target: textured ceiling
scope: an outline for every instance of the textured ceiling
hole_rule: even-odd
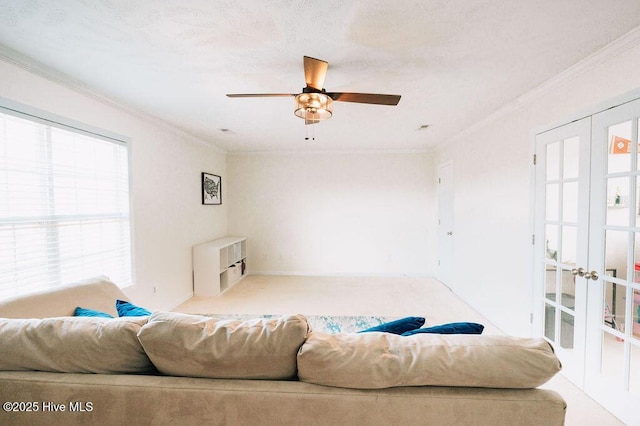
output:
[[[138,0],[0,0],[0,54],[57,74],[121,104],[162,119],[227,151],[320,150],[424,150],[441,143],[640,25],[640,0],[548,0],[526,1],[500,0],[416,0],[324,1]],[[325,87],[328,91],[369,92],[403,95],[398,107],[335,102],[333,118],[308,128],[293,113],[293,98],[229,99],[225,93],[298,93],[305,84],[302,63],[303,54],[330,62]],[[303,140],[311,129],[316,140]]]

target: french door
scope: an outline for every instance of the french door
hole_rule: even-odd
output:
[[[600,113],[593,116],[591,183],[591,219],[589,232],[589,267],[601,274],[589,281],[589,290],[586,346],[585,391],[596,400],[628,424],[640,424],[640,418],[637,411],[640,406],[640,321],[638,315],[640,306],[640,170],[638,135],[638,125],[640,118],[640,99]]]
[[[627,424],[640,424],[637,409],[640,405],[640,149],[638,143],[638,125],[640,121],[640,99],[540,134],[536,136],[536,155],[539,161],[536,167],[536,240],[535,268],[539,324],[542,334],[553,343],[562,362],[565,376]]]
[[[588,260],[588,250],[590,190],[589,170],[591,141],[591,118],[586,118],[538,135],[536,139],[536,260],[537,304],[543,312],[538,312],[544,336],[553,343],[557,354],[563,365],[563,373],[581,389],[584,384],[585,340],[587,298],[587,287],[584,279],[578,274],[585,270]]]

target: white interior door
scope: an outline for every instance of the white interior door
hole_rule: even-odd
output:
[[[589,230],[589,272],[588,313],[586,351],[585,391],[627,424],[640,424],[640,334],[640,165],[638,141],[638,125],[640,118],[640,99],[603,112],[593,116],[591,181],[592,185],[591,218]]]
[[[584,371],[587,295],[586,280],[578,275],[579,268],[586,268],[588,260],[589,184],[591,118],[586,118],[540,134],[536,136],[536,171],[535,252],[534,267],[536,295],[534,299],[537,307],[534,313],[538,331],[553,343],[557,354],[563,365],[563,374],[582,389],[584,382]]]
[[[438,279],[451,288],[453,276],[453,245],[454,211],[453,168],[451,162],[438,167],[438,218],[439,222],[438,231]]]

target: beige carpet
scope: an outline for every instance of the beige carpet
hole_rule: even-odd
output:
[[[187,313],[264,314],[300,313],[307,315],[373,315],[389,317],[416,316],[426,316],[426,325],[434,325],[448,322],[467,321],[477,322],[485,325],[485,334],[501,334],[500,330],[462,301],[447,288],[436,280],[425,278],[383,278],[271,276],[257,276],[249,275],[219,297],[193,298],[177,307],[174,311]],[[623,425],[620,421],[561,376],[558,375],[542,387],[557,390],[568,403],[566,425]]]

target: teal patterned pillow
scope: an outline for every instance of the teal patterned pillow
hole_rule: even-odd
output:
[[[116,302],[116,307],[119,317],[132,316],[147,316],[152,315],[150,311],[142,307],[138,306],[126,301],[118,300]]]
[[[359,331],[359,333],[368,332],[384,332],[396,334],[402,334],[407,331],[414,330],[423,326],[425,322],[425,317],[416,317],[410,316],[393,321],[385,323]]]
[[[420,328],[404,332],[401,336],[408,336],[421,333],[442,334],[482,334],[484,326],[480,324],[468,322],[458,322],[456,323],[451,323],[425,328]]]
[[[114,318],[113,316],[107,313],[91,309],[79,307],[76,307],[73,316],[95,317]]]

